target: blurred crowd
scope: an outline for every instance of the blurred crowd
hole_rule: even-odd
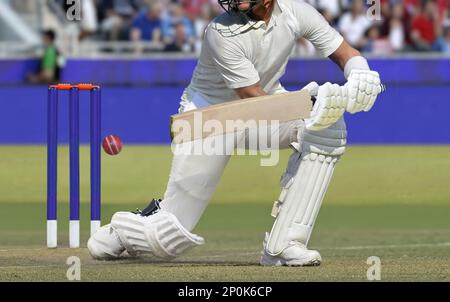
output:
[[[82,34],[80,39],[96,39],[106,41],[112,41],[151,42],[155,50],[171,52],[198,52],[201,46],[202,36],[207,24],[215,17],[224,12],[216,0],[84,0],[82,8],[83,16],[81,23]],[[54,0],[59,2],[66,10],[68,6],[64,0]]]
[[[355,47],[367,53],[386,55],[406,51],[450,53],[450,21],[448,12],[450,0],[380,0],[379,11],[376,6],[368,10],[365,0],[305,0],[320,11],[326,19],[331,24]],[[213,18],[224,12],[215,0],[83,0],[83,19],[81,39],[94,39],[108,41],[152,42],[159,51],[190,52],[199,52],[203,33],[206,26]],[[308,41],[299,39],[296,54],[306,56],[315,56],[315,50]],[[67,1],[57,0],[64,6]]]
[[[312,0],[308,2],[318,8],[328,21],[345,37],[348,42],[358,49],[368,53],[379,55],[387,55],[400,52],[441,52],[450,53],[450,37],[449,0],[379,0],[380,6],[366,7],[365,3],[376,1],[348,0]],[[307,53],[311,51],[307,43],[301,43],[300,51]]]

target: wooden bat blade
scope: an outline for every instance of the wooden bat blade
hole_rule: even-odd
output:
[[[251,98],[223,103],[182,113],[171,116],[171,134],[172,140],[178,136],[182,136],[182,141],[188,141],[205,138],[209,136],[225,134],[231,132],[237,131],[241,129],[227,127],[227,123],[239,121],[247,122],[255,121],[258,125],[260,121],[267,121],[268,125],[272,121],[277,121],[280,123],[301,119],[308,118],[312,109],[312,103],[310,94],[306,89],[301,91]],[[211,125],[212,121],[215,126],[212,131],[204,130],[205,122]]]

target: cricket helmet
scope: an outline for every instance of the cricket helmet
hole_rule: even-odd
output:
[[[263,0],[251,0],[247,1],[239,0],[218,0],[218,2],[225,11],[231,14],[232,13],[241,13],[246,14],[250,13],[253,8],[259,3]],[[250,4],[249,8],[247,10],[243,11],[239,9],[239,5],[243,4],[246,3]]]

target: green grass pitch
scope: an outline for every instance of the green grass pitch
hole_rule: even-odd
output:
[[[217,191],[208,209],[194,232],[206,237],[206,245],[193,250],[172,262],[154,262],[146,258],[136,260],[126,259],[115,262],[93,261],[85,247],[89,229],[89,155],[87,146],[81,149],[82,249],[68,249],[68,148],[63,146],[59,150],[59,249],[47,250],[45,242],[46,149],[42,146],[0,146],[0,281],[66,281],[67,261],[68,256],[78,256],[81,260],[81,277],[83,281],[103,280],[148,281],[366,281],[367,257],[380,256],[382,267],[381,277],[383,281],[450,281],[450,147],[396,146],[350,146],[339,164],[316,225],[310,244],[311,248],[319,249],[324,260],[322,266],[313,268],[265,268],[258,265],[263,235],[271,226],[270,210],[280,191],[278,181],[288,159],[289,151],[282,151],[279,165],[275,167],[259,167],[259,157],[234,157],[227,168]],[[147,146],[127,146],[116,158],[102,154],[102,222],[106,224],[115,211],[143,208],[151,198],[163,195],[169,172],[171,153],[169,147]]]

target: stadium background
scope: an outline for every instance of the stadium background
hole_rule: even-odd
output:
[[[64,1],[49,1],[3,0],[1,4],[17,14],[17,22],[43,29],[53,28],[57,33],[57,45],[65,61],[61,69],[60,82],[92,82],[104,85],[104,132],[120,134],[126,143],[169,143],[168,116],[177,110],[180,95],[188,83],[194,69],[204,27],[221,9],[215,0],[96,0],[82,1],[81,21],[71,22],[66,19]],[[450,143],[450,127],[447,121],[450,74],[448,1],[381,1],[379,21],[367,19],[364,1],[311,1],[344,36],[371,58],[372,68],[379,71],[389,91],[371,113],[348,117],[351,143]],[[13,36],[5,25],[0,30],[0,97],[3,109],[0,114],[0,128],[11,130],[0,132],[0,144],[45,143],[45,89],[41,86],[27,85],[27,74],[39,69],[42,50],[34,29]],[[298,89],[310,81],[344,83],[342,73],[330,62],[317,58],[309,45],[300,40],[282,82],[290,90]],[[184,28],[180,51],[165,51],[174,41],[178,24]],[[133,40],[133,31],[147,31],[150,26],[154,35],[147,33],[138,41]],[[61,141],[66,142],[68,138],[67,131],[61,130]],[[428,49],[425,44],[426,37],[433,37]],[[88,131],[83,131],[82,140],[86,143]],[[67,129],[63,118],[61,129]],[[413,39],[417,34],[424,39]],[[380,34],[372,34],[373,29]],[[2,22],[7,25],[5,17]]]
[[[50,28],[56,31],[58,48],[65,61],[61,71],[60,82],[92,82],[103,86],[103,135],[114,133],[122,137],[126,147],[118,157],[102,156],[102,222],[106,222],[115,211],[143,207],[149,198],[162,197],[170,168],[169,116],[177,111],[179,99],[194,70],[204,26],[220,9],[214,0],[171,1],[123,0],[82,0],[82,21],[69,21],[62,0],[0,0],[0,280],[65,280],[66,258],[75,254],[81,257],[83,265],[83,280],[261,280],[297,280],[365,281],[367,256],[380,255],[383,265],[383,280],[449,280],[450,192],[448,188],[450,129],[450,75],[448,1],[381,1],[381,20],[368,22],[362,1],[308,1],[320,9],[329,21],[369,58],[372,68],[379,71],[387,89],[371,112],[346,116],[350,146],[336,172],[311,242],[313,248],[320,249],[325,260],[320,270],[280,270],[262,269],[256,266],[263,234],[271,225],[270,209],[279,192],[278,181],[290,152],[282,152],[278,167],[260,168],[256,157],[235,157],[230,163],[211,205],[195,231],[206,237],[208,243],[172,264],[141,265],[126,261],[117,265],[92,261],[86,250],[45,250],[45,198],[46,84],[32,84],[27,81],[29,73],[39,69],[42,52],[39,31]],[[290,90],[298,89],[311,81],[344,83],[342,72],[328,60],[317,58],[306,41],[299,41],[282,82]],[[60,148],[59,211],[62,247],[67,246],[68,186],[68,148],[64,144]],[[81,151],[82,243],[88,239],[89,153],[86,145]],[[88,99],[81,98],[81,140],[88,144]],[[67,102],[61,101],[59,142],[68,142]],[[149,6],[154,9],[156,20],[142,21]],[[133,25],[146,31],[145,35],[132,34]],[[354,18],[348,14],[354,4]]]

